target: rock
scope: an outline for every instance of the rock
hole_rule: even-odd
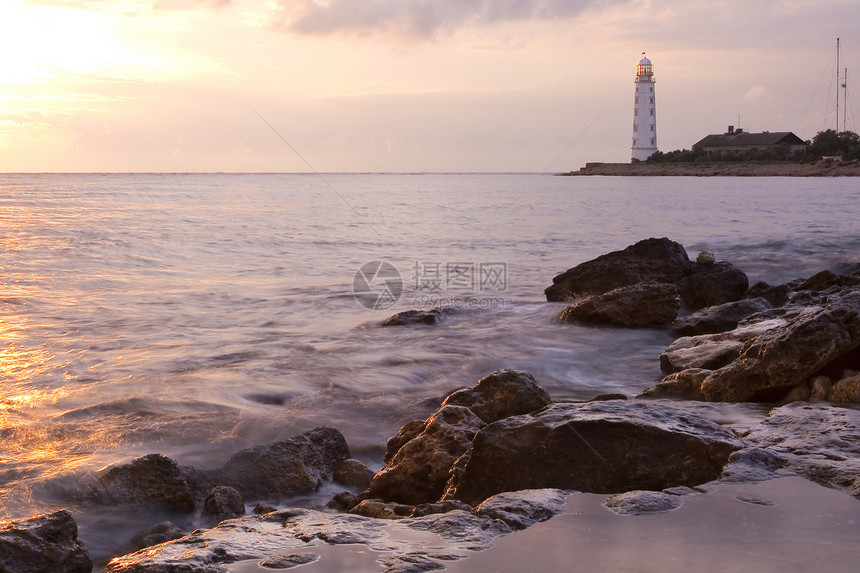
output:
[[[841,364],[846,360],[857,361],[856,351],[860,344],[860,289],[850,289],[829,295],[822,305],[787,309],[782,319],[783,323],[759,332],[744,343],[737,358],[727,365],[717,369],[703,382],[702,389],[708,400],[733,402],[746,401],[779,401],[792,388],[835,364]]]
[[[261,502],[256,504],[252,510],[253,513],[257,515],[261,515],[277,511],[276,507]]]
[[[860,284],[860,278],[852,276],[839,275],[827,270],[823,270],[802,282],[797,288],[798,291],[804,291],[808,290],[815,291],[825,291],[835,287],[855,286]]]
[[[781,403],[790,403],[796,401],[806,401],[810,398],[811,392],[809,387],[804,381],[793,388],[782,398]]]
[[[787,468],[807,478],[827,486],[844,490],[860,499],[860,411],[848,408],[799,402],[795,402],[774,409],[766,419],[750,428],[743,439],[750,446],[775,452],[783,460]]]
[[[185,532],[171,521],[164,521],[151,527],[135,537],[132,541],[132,546],[137,550],[180,538],[184,536]]]
[[[402,426],[396,435],[388,439],[387,443],[386,452],[384,456],[384,463],[388,463],[401,448],[408,442],[423,432],[426,424],[426,420],[413,420]]]
[[[608,325],[626,328],[662,328],[668,326],[676,317],[681,306],[681,302],[677,289],[674,285],[651,282],[643,282],[614,289],[604,294],[591,296],[567,308],[559,315],[558,320],[564,322],[576,322],[585,324]]]
[[[701,384],[712,371],[700,368],[689,368],[667,376],[657,384],[644,390],[638,397],[655,399],[666,398],[704,401],[705,397],[701,390]]]
[[[505,521],[460,510],[392,522],[351,514],[333,514],[306,509],[290,508],[263,515],[246,516],[207,530],[198,530],[182,538],[113,559],[105,566],[104,573],[163,573],[167,572],[228,573],[233,569],[230,564],[247,560],[251,569],[262,563],[280,567],[320,560],[320,570],[343,570],[343,563],[349,563],[355,570],[368,563],[369,570],[376,570],[380,563],[389,565],[388,571],[417,571],[413,567],[419,563],[424,570],[443,569],[445,563],[467,557],[475,551],[487,550],[495,537],[513,532]],[[544,492],[520,492],[523,508],[531,504],[535,517],[547,514],[538,508],[544,503],[551,508],[558,506],[555,497]],[[368,561],[356,563],[355,552],[338,554],[338,546],[361,544],[370,549]],[[325,553],[313,551],[320,541],[326,544]],[[513,500],[509,500],[510,515],[517,515]],[[404,534],[404,529],[422,532],[420,536]]]
[[[696,260],[697,264],[702,265],[713,265],[716,261],[714,254],[710,251],[706,250],[702,250],[697,256]]]
[[[817,376],[813,378],[810,384],[810,391],[809,402],[819,402],[827,400],[832,386],[830,378],[822,375],[823,376]]]
[[[775,286],[768,285],[767,283],[760,281],[751,286],[748,290],[745,296],[750,299],[759,298],[763,298],[769,302],[773,307],[780,307],[784,305],[788,302],[791,290],[790,286],[786,284]]]
[[[747,275],[727,262],[720,262],[709,265],[697,265],[692,271],[679,285],[679,290],[684,306],[693,311],[708,307],[739,300],[745,296],[749,286]]]
[[[55,512],[18,520],[0,521],[0,571],[12,573],[91,573],[93,565],[86,548],[78,539],[77,524],[66,509]]]
[[[860,402],[860,374],[855,376],[844,378],[836,382],[832,387],[828,395],[828,399],[833,402]]]
[[[455,391],[444,399],[441,406],[454,405],[467,407],[487,424],[509,416],[528,413],[548,405],[551,400],[547,393],[528,372],[511,370],[499,370],[488,375],[479,380],[474,387]]]
[[[215,486],[208,494],[205,499],[202,514],[203,518],[213,524],[220,522],[224,520],[231,519],[244,515],[245,511],[244,501],[241,494],[234,488],[227,486]]]
[[[155,507],[180,512],[191,512],[194,508],[194,492],[184,473],[176,461],[160,454],[150,454],[136,459],[129,463],[108,469],[98,477],[94,494],[98,500],[104,503],[141,507]]]
[[[729,462],[725,467],[720,478],[722,482],[739,483],[745,483],[770,480],[780,476],[775,473],[784,467],[787,463],[784,457],[772,450],[750,447],[733,452],[729,457]]]
[[[350,458],[340,462],[335,469],[333,475],[334,482],[347,487],[354,487],[362,489],[366,489],[369,485],[375,473],[358,460]]]
[[[236,489],[244,498],[263,499],[281,498],[314,492],[326,481],[331,480],[335,469],[342,461],[351,457],[346,441],[342,434],[333,428],[321,427],[280,442],[244,449],[234,454],[221,469],[199,472],[201,481],[213,485],[226,485]]]
[[[474,505],[500,492],[539,488],[557,488],[599,493],[614,493],[637,489],[661,490],[668,487],[699,484],[718,477],[731,452],[744,446],[730,431],[697,415],[656,404],[625,401],[579,403],[554,403],[535,413],[507,418],[486,426],[475,435],[470,454],[461,458],[454,469],[444,499],[457,499]]]
[[[692,264],[683,246],[666,238],[652,239],[641,241],[622,250],[609,253],[580,264],[553,278],[553,284],[544,291],[549,302],[563,302],[585,296],[605,293],[618,288],[644,282],[653,282],[674,284],[683,279]]]
[[[440,310],[435,308],[430,310],[421,310],[413,309],[397,313],[384,321],[381,325],[385,327],[390,326],[423,325],[433,325],[442,320],[442,314]]]
[[[701,335],[694,337],[683,337],[676,340],[659,355],[661,369],[665,375],[691,369],[706,369],[711,371],[726,365],[738,357],[743,346],[743,340],[731,335],[716,334],[718,335]]]
[[[472,506],[456,500],[441,501],[443,502],[421,504],[415,507],[414,511],[412,512],[411,517],[420,517],[433,514],[441,513],[445,513],[456,510],[469,511],[473,510]]]
[[[745,274],[728,263],[695,263],[690,260],[683,246],[666,238],[657,239],[653,238],[641,241],[620,251],[615,251],[580,264],[553,278],[553,284],[545,290],[547,300],[553,302],[565,302],[593,295],[600,295],[619,288],[649,282],[674,285],[680,294],[683,306],[691,310],[737,300],[743,297],[749,285]]]
[[[422,432],[403,445],[379,473],[375,475],[364,497],[415,505],[438,501],[444,492],[449,470],[456,459],[468,450],[476,431],[486,424],[467,407],[446,404],[426,421]]]
[[[291,553],[283,555],[264,559],[258,564],[265,569],[276,569],[280,570],[289,569],[303,565],[313,563],[319,560],[321,556],[314,553]]]
[[[603,505],[615,513],[621,515],[637,515],[662,513],[679,508],[683,504],[680,496],[654,491],[631,491],[611,496],[605,500]]]
[[[556,489],[540,489],[536,490],[525,490],[497,494],[485,500],[475,508],[475,513],[479,516],[483,516],[502,521],[508,525],[512,530],[520,530],[525,529],[539,522],[545,521],[562,512],[568,492]]]
[[[358,505],[349,510],[349,513],[369,517],[380,519],[403,519],[411,516],[415,510],[415,506],[391,502],[387,502],[377,499],[366,499],[361,501]]]
[[[674,320],[671,325],[672,330],[683,336],[691,336],[703,334],[711,334],[734,330],[740,321],[758,312],[764,311],[773,307],[765,298],[752,298],[726,303],[719,305],[707,307],[685,317]]]

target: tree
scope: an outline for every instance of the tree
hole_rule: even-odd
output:
[[[843,160],[853,160],[860,159],[860,136],[856,133],[849,131],[837,132],[831,128],[817,133],[807,151],[809,155],[815,158],[820,158],[826,156],[842,156]]]

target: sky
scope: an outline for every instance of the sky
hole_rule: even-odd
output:
[[[823,129],[835,128],[836,38],[841,38],[841,68],[849,67],[847,129],[858,131],[860,95],[851,65],[860,66],[860,2],[853,0],[233,0],[1,0],[0,21],[0,172],[561,172],[577,169],[589,161],[629,162],[635,71],[644,51],[655,67],[658,147],[663,151],[687,148],[707,134],[724,132],[729,124],[751,131],[792,131],[807,140]]]

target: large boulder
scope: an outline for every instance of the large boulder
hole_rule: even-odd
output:
[[[536,488],[557,488],[599,493],[617,493],[636,489],[661,490],[668,487],[700,484],[718,478],[731,452],[744,446],[733,433],[700,416],[657,404],[622,401],[601,401],[581,404],[569,403],[554,403],[535,413],[507,418],[486,426],[476,434],[469,453],[458,460],[444,499],[457,499],[474,505],[499,492]]]
[[[784,309],[780,318],[774,319],[773,328],[763,329],[758,325],[756,336],[745,341],[736,359],[714,371],[701,385],[707,400],[732,402],[749,401],[779,401],[795,386],[806,383],[813,375],[855,366],[860,360],[858,349],[860,345],[860,289],[848,288],[817,298],[818,303],[807,306],[789,306]]]
[[[651,238],[639,242],[620,251],[615,251],[580,264],[553,278],[553,284],[545,290],[547,300],[553,302],[568,302],[595,295],[600,295],[619,288],[644,283],[656,283],[674,285],[680,295],[682,305],[693,312],[698,309],[741,299],[749,287],[748,278],[743,272],[726,262],[713,263],[710,259],[694,262],[690,260],[683,246],[666,238]]]
[[[78,539],[77,525],[68,510],[61,510],[56,512],[23,519],[0,522],[0,571],[14,573],[91,573],[93,566],[88,551]]]
[[[116,466],[107,470],[99,476],[93,492],[95,498],[102,503],[112,505],[122,505],[136,507],[149,507],[181,512],[193,511],[195,503],[194,488],[188,480],[186,474],[176,461],[160,454],[150,454],[136,459],[129,463]]]
[[[262,446],[248,448],[235,453],[221,469],[198,472],[199,487],[206,485],[205,490],[218,485],[231,486],[247,499],[272,499],[307,494],[316,491],[323,483],[332,479],[335,468],[343,461],[351,457],[345,438],[338,430],[327,427],[319,427],[312,430],[285,440]]]
[[[382,470],[374,476],[363,498],[378,498],[399,503],[415,505],[437,501],[444,492],[450,468],[458,458],[467,451],[476,432],[486,424],[468,408],[456,405],[445,405],[426,421],[421,432],[401,446]]]

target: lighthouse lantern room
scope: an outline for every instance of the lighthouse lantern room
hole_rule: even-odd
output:
[[[637,67],[637,74],[635,80],[634,111],[632,149],[632,159],[643,161],[657,151],[656,116],[654,77],[652,63],[644,54]]]

